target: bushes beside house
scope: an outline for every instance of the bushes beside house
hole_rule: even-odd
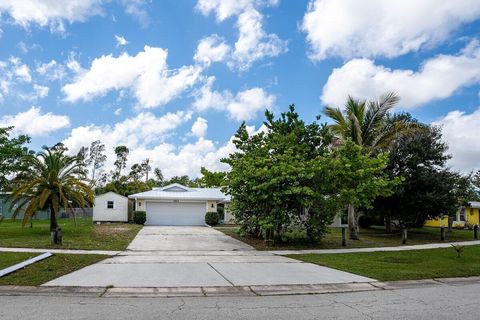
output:
[[[137,224],[144,225],[146,221],[146,212],[144,211],[134,211],[133,216],[133,220],[135,224]]]
[[[211,226],[213,226],[217,225],[219,220],[219,216],[217,212],[213,212],[213,211],[211,212],[207,212],[205,216],[205,223]]]

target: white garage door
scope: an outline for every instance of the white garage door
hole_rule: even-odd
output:
[[[146,207],[147,216],[146,225],[205,225],[206,203],[181,203],[183,202],[173,203],[147,202]]]

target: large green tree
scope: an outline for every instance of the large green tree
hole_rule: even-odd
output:
[[[224,172],[218,172],[210,171],[204,167],[201,167],[201,171],[202,176],[200,179],[200,185],[203,187],[211,188],[212,187],[220,187],[225,185],[225,179],[226,173]]]
[[[9,181],[9,177],[13,174],[21,170],[22,164],[21,160],[23,155],[27,154],[30,150],[24,145],[30,142],[30,138],[25,135],[21,135],[17,137],[10,137],[10,134],[13,127],[6,128],[0,128],[0,190],[6,189]]]
[[[308,124],[301,120],[292,106],[276,120],[271,112],[266,111],[265,131],[250,136],[244,123],[240,126],[233,141],[238,151],[221,160],[232,168],[226,175],[226,186],[224,190],[232,196],[231,210],[246,232],[258,237],[267,232],[273,232],[279,238],[291,229],[306,230],[309,240],[318,240],[326,231],[326,227],[332,220],[337,210],[331,206],[334,199],[331,187],[321,179],[321,168],[319,159],[327,153],[331,142],[331,138],[328,128],[315,122]]]
[[[470,178],[450,170],[447,166],[447,161],[450,157],[447,152],[448,148],[447,144],[443,142],[440,128],[421,124],[421,129],[414,135],[401,136],[390,149],[390,159],[387,168],[387,173],[392,177],[402,178],[402,183],[395,187],[393,194],[387,197],[379,197],[374,204],[375,213],[380,214],[388,221],[394,221],[401,228],[406,228],[414,226],[422,226],[425,220],[431,218],[436,218],[442,215],[454,215],[460,206],[464,204],[469,196],[471,188]]]
[[[398,103],[400,99],[395,93],[391,92],[383,95],[377,100],[370,100],[370,101],[355,99],[349,96],[345,105],[342,109],[337,107],[327,107],[324,112],[335,122],[329,126],[336,138],[335,143],[336,147],[350,140],[362,147],[362,153],[379,154],[388,151],[391,145],[394,144],[397,138],[403,135],[408,135],[417,129],[416,121],[411,121],[411,118],[400,115],[392,115],[391,111]],[[355,207],[350,205],[349,208],[349,225],[355,227],[349,228],[351,232],[358,229],[357,220],[351,221],[355,216]],[[357,238],[356,233],[350,235],[351,238]]]
[[[50,214],[50,228],[52,235],[52,241],[56,243],[57,239],[56,233],[58,228],[57,217],[62,206],[64,209],[80,207],[92,207],[94,199],[94,194],[87,181],[82,165],[77,157],[64,154],[64,150],[57,148],[48,148],[44,147],[44,150],[34,155],[31,154],[23,156],[22,160],[23,166],[23,170],[17,174],[12,181],[13,189],[11,196],[12,208],[16,208],[13,212],[13,218],[16,218],[19,213],[23,210],[23,226],[29,221],[38,210],[48,210]]]
[[[336,195],[343,207],[347,207],[348,215],[349,238],[353,240],[358,240],[357,225],[357,216],[355,208],[369,208],[377,197],[391,195],[393,187],[399,183],[400,179],[395,177],[389,178],[385,171],[389,159],[388,154],[380,154],[373,156],[362,152],[362,147],[354,143],[348,139],[342,146],[336,149],[327,157],[322,160],[325,180],[336,191]]]

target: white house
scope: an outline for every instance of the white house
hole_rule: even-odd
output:
[[[95,197],[95,203],[93,209],[93,222],[128,222],[129,204],[129,200],[128,198],[113,192],[107,192],[107,193],[99,195]]]
[[[209,211],[217,211],[217,204],[227,202],[231,199],[218,188],[192,188],[184,186],[180,184],[172,184],[159,188],[154,188],[153,190],[135,194],[128,196],[135,201],[135,211],[146,211],[146,225],[205,225],[205,214]]]

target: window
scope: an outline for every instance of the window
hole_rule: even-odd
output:
[[[138,202],[138,207],[141,207],[142,203],[143,202]]]
[[[460,212],[460,221],[466,222],[464,221],[466,221],[465,214],[465,208],[462,208]]]
[[[107,201],[107,208],[112,209],[114,208],[114,201]]]
[[[214,204],[212,202],[211,207],[212,208],[214,208]]]

